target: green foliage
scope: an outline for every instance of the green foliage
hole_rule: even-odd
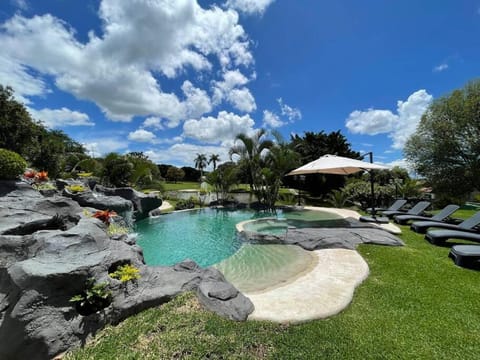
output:
[[[72,297],[69,301],[75,304],[77,311],[82,315],[88,315],[98,311],[106,307],[110,304],[112,295],[108,288],[108,283],[97,283],[94,277],[87,279],[84,291]]]
[[[226,199],[231,189],[234,185],[238,184],[238,169],[236,165],[232,162],[228,162],[221,165],[215,170],[211,172],[207,175],[207,182],[212,185],[217,195],[217,200],[220,194],[221,199]]]
[[[120,266],[113,272],[109,274],[111,277],[119,280],[123,283],[140,279],[141,275],[140,277],[139,269],[134,266],[130,264],[126,264]]]
[[[129,180],[133,173],[133,164],[124,156],[120,155],[116,153],[110,153],[106,155],[103,161],[103,166],[102,179],[107,185],[112,186],[120,187],[129,185]]]
[[[446,96],[435,99],[422,117],[416,131],[407,142],[404,151],[407,159],[414,164],[417,172],[426,178],[432,186],[434,193],[445,198],[449,197],[453,199],[464,198],[475,189],[480,189],[480,80],[476,80],[467,84],[464,88],[454,91]]]
[[[220,156],[217,154],[211,154],[208,161],[208,164],[213,163],[213,170],[215,171],[217,167],[217,162],[221,161],[220,160]]]
[[[371,183],[360,179],[356,179],[348,183],[344,188],[345,195],[350,201],[360,203],[360,206],[364,209],[371,206]],[[383,186],[376,183],[374,184],[375,200],[375,206],[383,206],[390,203],[394,197],[395,189],[393,185],[387,185]]]
[[[185,172],[181,169],[174,166],[170,166],[167,171],[165,176],[167,180],[175,182],[179,181],[183,179],[185,175]]]
[[[111,237],[117,235],[121,235],[128,234],[130,233],[130,229],[126,226],[124,226],[120,224],[114,222],[110,222],[107,229],[107,234]]]
[[[346,205],[349,201],[349,196],[347,192],[343,189],[339,189],[337,190],[333,190],[327,195],[326,202],[336,208],[342,208],[346,206]]]
[[[42,190],[52,190],[57,189],[55,185],[53,183],[49,182],[44,182],[46,183],[36,183],[32,184],[32,187],[37,190],[39,191]]]
[[[182,200],[184,199],[178,200],[178,201],[175,205],[175,210],[180,210],[193,209],[195,206],[195,200],[192,198],[187,199],[189,200]]]
[[[74,193],[78,193],[86,191],[87,189],[84,185],[80,184],[71,184],[73,185],[68,185],[65,187],[69,192]]]
[[[203,175],[203,170],[207,165],[207,158],[205,154],[201,154],[197,153],[197,156],[194,161],[195,163],[195,168],[197,168],[200,172],[200,179]]]
[[[15,179],[24,172],[27,166],[27,163],[18,153],[4,149],[0,149],[0,179],[4,179],[6,180],[11,179]]]

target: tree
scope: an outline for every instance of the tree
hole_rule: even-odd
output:
[[[113,152],[106,155],[103,162],[103,179],[106,184],[115,186],[120,187],[129,185],[129,181],[132,175],[134,166],[126,157]]]
[[[205,154],[201,154],[197,153],[197,156],[194,161],[195,161],[195,168],[197,168],[200,172],[200,180],[203,176],[203,170],[207,165],[207,158]]]
[[[183,179],[185,175],[185,172],[181,169],[174,166],[170,166],[167,171],[166,175],[166,179],[167,179],[174,182],[175,183],[178,181]]]
[[[220,192],[222,200],[226,199],[230,190],[234,185],[238,184],[238,167],[232,162],[221,164],[218,168],[207,175],[207,182],[213,186],[217,195],[217,200],[219,199],[218,195]]]
[[[215,172],[216,168],[217,162],[220,161],[220,158],[218,154],[211,154],[209,160],[208,159],[208,164],[213,163],[213,169]]]
[[[239,156],[239,164],[247,169],[250,187],[254,193],[258,198],[261,185],[261,171],[263,158],[268,150],[273,146],[273,142],[264,138],[266,134],[266,129],[260,129],[251,137],[243,133],[237,135],[235,145],[229,150],[230,158],[234,155]]]
[[[451,94],[434,100],[423,115],[415,133],[409,138],[404,149],[407,160],[413,164],[417,173],[425,177],[432,187],[434,192],[441,197],[448,198],[454,201],[462,201],[475,189],[480,189],[480,79],[467,84],[463,89],[455,90]]]

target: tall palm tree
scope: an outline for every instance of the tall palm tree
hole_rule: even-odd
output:
[[[197,153],[197,156],[194,161],[195,161],[195,168],[197,168],[200,172],[200,180],[202,179],[203,175],[203,170],[207,165],[207,158],[205,154],[201,154]]]
[[[239,162],[243,163],[247,170],[249,175],[249,184],[254,193],[258,196],[261,185],[261,172],[263,157],[266,153],[273,145],[273,141],[264,139],[266,133],[266,129],[260,129],[251,137],[243,133],[237,135],[235,145],[229,150],[230,158],[233,155],[237,155],[240,157]]]
[[[208,159],[208,164],[213,163],[213,171],[217,170],[216,169],[217,162],[220,161],[220,158],[218,154],[211,154],[209,160]]]

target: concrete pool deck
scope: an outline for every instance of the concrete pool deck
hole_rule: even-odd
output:
[[[352,301],[355,289],[360,284],[368,277],[369,271],[368,265],[359,253],[355,250],[335,248],[311,251],[316,255],[318,261],[312,269],[301,276],[296,278],[282,286],[267,290],[244,294],[253,302],[255,309],[248,319],[253,320],[265,320],[286,323],[296,323],[325,318],[337,314],[346,308]],[[358,220],[360,214],[351,210],[314,207],[304,207],[305,210],[316,210],[334,213],[348,219]],[[401,233],[400,229],[392,224],[370,224],[394,234]],[[244,222],[237,224],[237,230],[242,231]]]

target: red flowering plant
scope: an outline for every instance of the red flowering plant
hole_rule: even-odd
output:
[[[29,179],[30,180],[35,178],[36,174],[37,174],[35,170],[31,169],[27,169],[24,173],[23,175],[25,179]]]
[[[49,180],[48,177],[48,172],[46,171],[40,171],[36,173],[35,177],[35,181],[38,182],[45,182]]]
[[[115,211],[105,210],[97,210],[93,215],[93,217],[98,219],[108,225],[110,224],[110,221],[113,216],[117,216],[117,214]]]

